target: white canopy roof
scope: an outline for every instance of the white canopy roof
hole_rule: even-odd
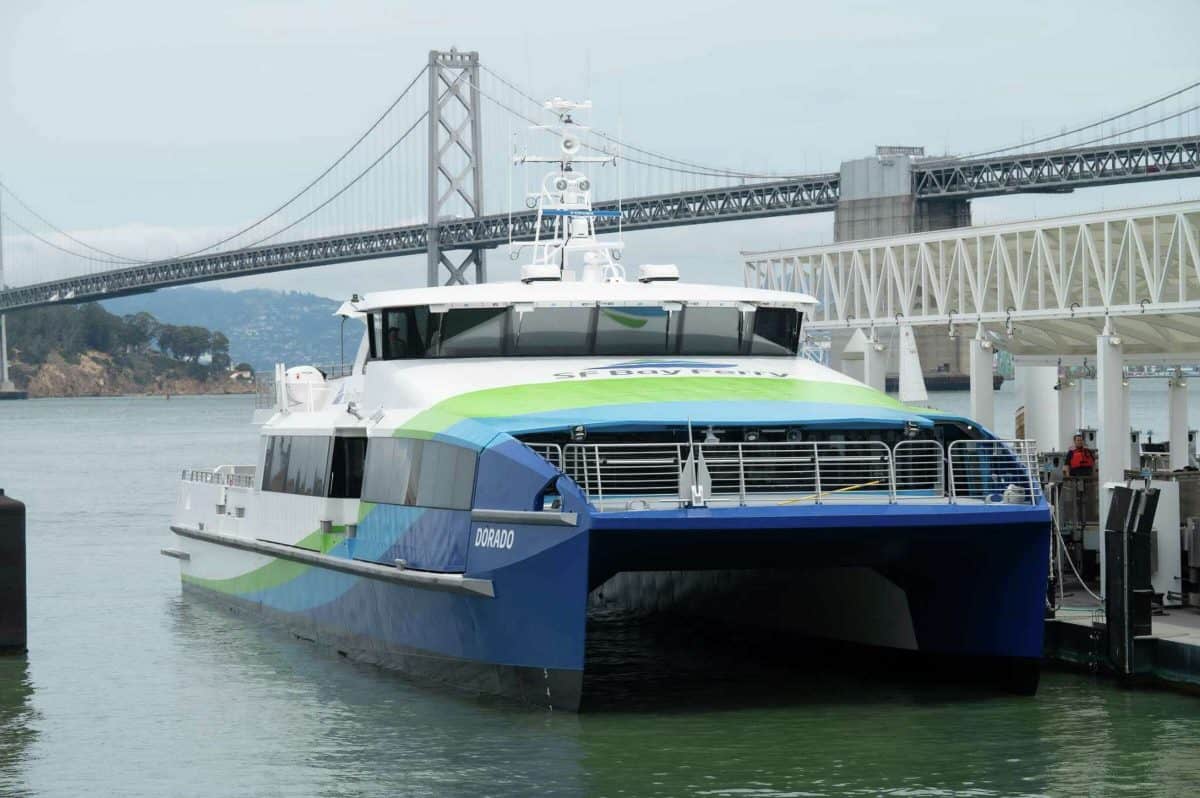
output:
[[[529,283],[513,282],[491,283],[398,290],[370,293],[356,303],[345,302],[338,311],[338,315],[357,316],[383,308],[428,305],[435,310],[476,307],[501,307],[520,304],[547,307],[564,306],[618,305],[627,306],[647,305],[652,306],[673,303],[716,306],[735,306],[741,304],[794,308],[808,312],[818,301],[806,294],[723,285],[711,285],[676,282],[600,282],[546,281]]]

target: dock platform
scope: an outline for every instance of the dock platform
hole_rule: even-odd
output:
[[[1133,681],[1140,683],[1149,683],[1200,693],[1200,612],[1192,607],[1166,609],[1163,614],[1152,616],[1151,635],[1135,637]],[[1107,662],[1107,632],[1100,606],[1080,605],[1060,607],[1056,618],[1046,620],[1044,657],[1047,662],[1097,672],[1113,673]]]

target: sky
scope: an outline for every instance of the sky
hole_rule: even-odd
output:
[[[1166,0],[1131,8],[1128,2],[854,2],[829,3],[689,0],[684,2],[527,3],[340,0],[165,2],[161,0],[5,0],[0,5],[0,177],[53,223],[97,245],[137,255],[164,241],[196,242],[255,218],[303,185],[362,131],[427,60],[429,49],[478,50],[482,61],[538,97],[565,96],[594,100],[593,122],[643,146],[704,163],[795,173],[836,171],[841,161],[870,155],[877,144],[925,145],[932,152],[975,152],[1030,139],[1101,118],[1200,79],[1200,1]],[[832,238],[832,213],[627,234],[626,262],[678,263],[686,278],[722,283],[742,282],[740,251],[824,243]],[[1200,198],[1200,178],[973,202],[974,220],[983,223]],[[424,283],[424,257],[373,261],[222,281],[219,287],[300,289],[331,297]],[[516,267],[501,253],[489,257],[493,279],[513,276]],[[1179,120],[1178,133],[1200,132],[1200,113]],[[486,164],[486,179],[503,180],[507,164]]]

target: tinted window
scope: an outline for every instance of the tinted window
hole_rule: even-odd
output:
[[[750,354],[755,355],[779,356],[793,354],[798,351],[801,320],[801,313],[796,309],[760,307],[754,314],[754,327],[750,350]]]
[[[430,313],[428,307],[421,306],[385,310],[383,314],[383,357],[387,359],[417,358],[425,356],[431,345]]]
[[[487,357],[504,355],[503,345],[507,330],[508,309],[504,308],[492,309],[464,309],[450,310],[440,315],[440,343],[438,351],[441,357]]]
[[[262,483],[262,489],[266,491],[283,492],[314,496],[325,496],[329,475],[330,438],[322,436],[281,436],[267,437]]]
[[[366,321],[368,339],[369,359],[375,359],[380,357],[380,351],[379,344],[381,336],[381,318],[379,314],[367,314]]]
[[[741,331],[743,314],[738,308],[710,307],[687,307],[683,313],[681,328],[679,353],[685,355],[735,355],[741,352]]]
[[[334,441],[331,482],[329,496],[333,498],[351,498],[356,499],[361,496],[367,438],[337,437]]]
[[[451,509],[470,509],[472,499],[476,454],[472,450],[436,441],[396,438],[373,438],[367,448],[366,465],[362,488],[363,500],[379,503]]]
[[[641,306],[536,308],[521,312],[508,308],[464,308],[434,314],[425,306],[388,309],[372,315],[372,344],[379,356],[394,359],[524,356],[653,356],[658,355],[727,356],[746,354],[762,356],[789,356],[797,353],[802,316],[798,310],[785,308],[760,308],[750,313],[734,307],[709,307],[696,305],[673,311]]]
[[[262,489],[272,491],[283,491],[285,480],[287,463],[283,451],[281,443],[282,439],[278,436],[265,438],[265,446],[266,450],[262,478]]]
[[[512,354],[523,356],[556,355],[588,355],[592,315],[592,308],[574,307],[570,308],[539,308],[515,315],[514,326],[514,342],[510,350]]]
[[[599,307],[594,352],[598,355],[659,355],[673,353],[673,348],[670,339],[672,314],[659,307]]]

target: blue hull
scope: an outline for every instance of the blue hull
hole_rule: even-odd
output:
[[[494,597],[462,594],[384,582],[313,566],[288,582],[250,594],[219,593],[188,584],[189,589],[284,624],[296,634],[336,648],[351,657],[445,682],[471,691],[508,695],[526,702],[576,710],[584,697],[589,596],[637,610],[637,597],[614,589],[620,575],[653,572],[657,593],[688,600],[653,604],[659,610],[706,615],[727,622],[809,637],[811,631],[788,623],[840,606],[845,624],[855,625],[858,615],[845,615],[846,598],[825,593],[840,590],[839,574],[874,574],[891,587],[890,598],[874,598],[870,613],[888,612],[888,603],[902,604],[911,625],[909,649],[920,654],[1026,666],[1040,658],[1049,530],[1046,506],[894,505],[870,506],[830,505],[593,514],[580,506],[574,527],[470,521],[470,513],[418,527],[401,549],[394,542],[375,560],[388,563],[400,550],[415,558],[423,549],[419,539],[466,535],[467,547],[423,547],[465,561],[466,575],[492,581]],[[833,628],[828,635],[871,645],[895,645],[893,631],[875,623],[879,639],[841,635]],[[346,542],[356,558],[372,547],[368,524],[364,540]],[[824,585],[805,595],[802,587]]]

